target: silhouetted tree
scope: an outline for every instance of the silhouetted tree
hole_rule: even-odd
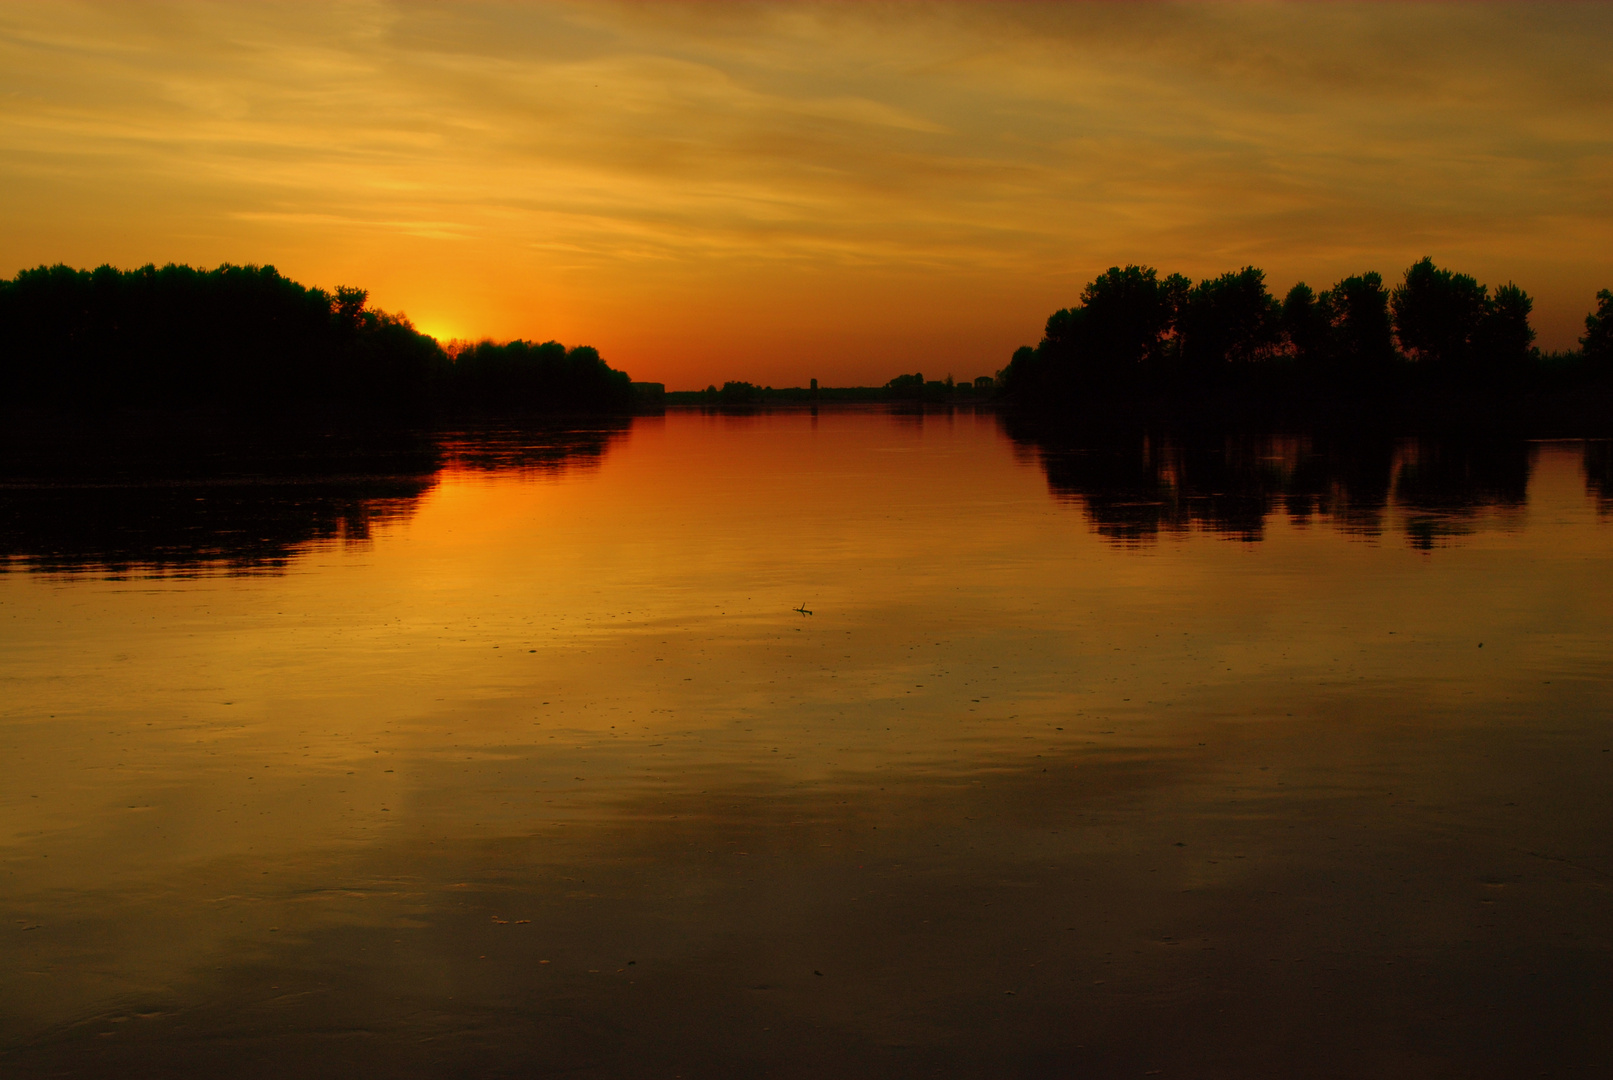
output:
[[[1613,291],[1602,289],[1597,294],[1598,308],[1585,319],[1586,335],[1579,340],[1584,356],[1596,369],[1605,370],[1613,366]]]
[[[1420,364],[1447,369],[1467,368],[1471,363],[1473,341],[1485,312],[1488,290],[1470,276],[1436,267],[1431,258],[1426,257],[1406,269],[1403,283],[1394,289],[1391,301],[1395,330],[1402,349]]]
[[[1283,301],[1281,316],[1281,326],[1296,359],[1309,368],[1326,360],[1332,331],[1331,314],[1309,286],[1302,282],[1292,287]]]
[[[1378,273],[1374,271],[1343,278],[1318,299],[1328,312],[1331,326],[1331,357],[1334,369],[1333,379],[1338,385],[1359,388],[1378,384],[1395,356],[1389,314],[1389,296]]]
[[[944,380],[926,380],[922,373],[900,375],[888,381],[882,389],[884,397],[889,400],[902,401],[945,402],[953,400],[954,384],[950,375]]]
[[[632,401],[631,380],[625,372],[611,370],[592,347],[580,346],[569,349],[555,341],[538,344],[517,340],[502,344],[484,341],[463,350],[454,358],[452,379],[456,403],[479,411],[507,413],[555,411],[560,409],[625,410]]]
[[[1268,359],[1277,351],[1282,327],[1282,309],[1266,289],[1263,271],[1251,266],[1204,281],[1188,291],[1176,321],[1183,366],[1201,380],[1211,381],[1228,365]]]
[[[1044,366],[1036,348],[1029,346],[1019,346],[1012,355],[1008,364],[996,373],[996,384],[1005,397],[1030,401],[1035,393],[1035,384],[1045,381]]]
[[[1319,295],[1303,282],[1292,286],[1281,305],[1267,292],[1263,271],[1251,266],[1191,285],[1181,274],[1161,279],[1154,267],[1112,267],[1084,286],[1079,304],[1050,314],[1038,345],[1019,347],[994,381],[1001,398],[1043,409],[1067,408],[1083,402],[1192,398],[1211,388],[1234,387],[1262,408],[1292,409],[1317,394],[1345,391],[1358,406],[1367,400],[1421,407],[1477,393],[1498,408],[1506,404],[1495,396],[1503,390],[1528,395],[1517,415],[1539,416],[1542,408],[1591,417],[1598,406],[1590,398],[1570,407],[1562,395],[1594,376],[1613,375],[1613,290],[1600,291],[1578,353],[1541,353],[1530,323],[1533,300],[1511,281],[1494,289],[1423,258],[1406,270],[1403,282],[1391,292],[1376,271],[1347,276]],[[886,394],[928,399],[948,390],[944,383],[927,387],[917,375],[891,381]]]
[[[431,336],[417,332],[405,317],[368,308],[366,290],[342,286],[332,294],[285,279],[272,267],[224,265],[209,271],[174,265],[122,271],[106,265],[89,272],[58,265],[22,271],[9,281],[0,280],[0,380],[8,407],[68,411],[116,409],[219,409],[238,414],[278,415],[290,411],[418,415],[443,404],[558,408],[623,409],[630,397],[626,375],[607,368],[593,350],[543,346],[535,358],[523,342],[500,347],[485,342],[452,359]]]
[[[339,286],[336,290],[333,307],[340,322],[348,327],[357,327],[368,298],[368,290],[343,286]]]
[[[1528,323],[1533,301],[1514,283],[1499,287],[1494,294],[1472,277],[1435,266],[1426,256],[1406,271],[1404,283],[1394,290],[1392,303],[1396,332],[1403,349],[1425,369],[1424,376],[1440,383],[1453,386],[1500,379],[1521,372],[1530,359],[1535,334]]]
[[[1112,267],[1086,286],[1082,293],[1079,348],[1085,352],[1088,362],[1124,376],[1135,372],[1139,367],[1159,359],[1164,339],[1174,328],[1176,317],[1190,287],[1186,279],[1177,274],[1160,282],[1155,268],[1128,264],[1124,269]]]
[[[1510,282],[1497,288],[1493,296],[1487,299],[1484,313],[1475,332],[1473,343],[1476,361],[1482,371],[1493,377],[1520,371],[1529,360],[1531,348],[1536,335],[1529,322],[1533,301],[1520,287]]]
[[[761,388],[747,381],[727,381],[716,394],[717,401],[724,405],[738,405],[759,403],[763,397]]]
[[[1149,370],[1161,368],[1173,339],[1177,314],[1184,304],[1191,284],[1178,274],[1161,281],[1154,268],[1128,264],[1125,268],[1112,267],[1082,289],[1080,306],[1055,312],[1047,321],[1041,343],[1033,350],[1020,349],[1000,375],[1004,395],[1023,400],[1061,400],[1084,391],[1108,391],[1136,385]]]

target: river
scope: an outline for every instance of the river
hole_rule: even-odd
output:
[[[728,413],[679,410],[626,422],[440,434],[372,456],[65,470],[23,462],[0,487],[0,1066],[6,1076],[1308,1076],[1502,1077],[1613,1066],[1605,1034],[1613,993],[1613,499],[1608,443],[1409,438],[1048,433],[980,411],[853,408]]]

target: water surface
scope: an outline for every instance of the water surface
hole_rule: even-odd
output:
[[[189,455],[84,473],[15,461],[0,496],[0,935],[0,1069],[14,1076],[716,1076],[1489,1076],[1609,1066],[1605,1029],[1612,1001],[1613,575],[1606,443],[1048,434],[984,413],[843,409],[728,415],[687,411],[610,426],[449,434],[374,450],[197,464]]]

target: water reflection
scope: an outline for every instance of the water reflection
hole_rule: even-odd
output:
[[[378,530],[406,521],[446,469],[543,475],[597,466],[609,446],[627,431],[629,420],[587,425],[444,432],[329,433],[124,432],[94,437],[58,434],[13,440],[0,455],[0,570],[19,569],[46,574],[169,577],[214,573],[244,575],[283,572],[299,555],[327,544],[349,549],[368,545]]]
[[[1604,515],[1613,514],[1613,441],[1599,440],[1587,442],[1584,452],[1584,469],[1586,476],[1588,493],[1596,500],[1599,512]]]
[[[300,554],[324,545],[363,547],[379,530],[407,520],[446,469],[542,477],[597,467],[634,424],[624,420],[418,433],[233,435],[58,437],[15,439],[0,452],[0,568],[44,573],[150,577],[283,572]],[[1165,535],[1201,531],[1246,542],[1261,541],[1274,514],[1298,524],[1326,523],[1346,534],[1375,538],[1391,527],[1413,547],[1426,550],[1456,542],[1487,515],[1505,522],[1522,511],[1533,461],[1530,442],[1488,437],[1396,438],[1381,434],[1221,435],[1051,428],[1006,415],[1001,423],[1019,451],[1040,461],[1055,497],[1080,505],[1095,532],[1121,547],[1146,545]],[[1613,443],[1592,441],[1583,448],[1587,490],[1603,514],[1613,512]],[[923,428],[923,411],[890,410],[890,424]],[[747,426],[747,417],[725,415],[725,424]]]
[[[829,410],[640,418],[631,429],[463,432],[353,451],[374,465],[295,472],[326,510],[286,509],[293,573],[175,575],[135,584],[95,576],[0,575],[0,1076],[550,1076],[1269,1076],[1523,1076],[1543,1059],[1585,1071],[1605,1061],[1610,932],[1613,549],[1584,477],[1607,476],[1602,448],[1271,439],[1022,440],[1017,459],[994,414]],[[241,551],[222,524],[298,498],[267,466],[211,466],[180,453],[164,465],[169,488],[239,485],[237,505],[169,549]],[[139,487],[152,465],[121,459],[92,476],[18,459],[7,475]],[[357,558],[306,539],[312,527],[348,535],[342,506],[362,509],[374,540]],[[38,513],[10,535],[11,551],[106,553],[74,534],[49,543]],[[1401,543],[1418,515],[1474,535],[1432,558]],[[1527,516],[1511,503],[1528,475]],[[1127,549],[1175,528],[1177,541]]]
[[[580,424],[480,428],[439,434],[437,438],[447,467],[483,472],[495,472],[525,476],[551,476],[599,467],[609,449],[627,435],[635,422],[629,418],[603,418]]]
[[[1220,435],[1143,432],[1079,432],[1035,426],[1008,416],[1004,426],[1017,444],[1040,460],[1055,496],[1081,505],[1095,531],[1120,546],[1146,545],[1164,534],[1203,531],[1246,542],[1261,541],[1273,514],[1285,514],[1294,524],[1327,523],[1347,534],[1375,537],[1385,531],[1393,508],[1397,529],[1414,549],[1432,549],[1469,533],[1479,518],[1489,514],[1506,523],[1524,507],[1533,458],[1532,444],[1520,438],[1486,436],[1397,438],[1382,434]],[[1593,493],[1605,482],[1606,444],[1591,444],[1586,451],[1586,473]]]

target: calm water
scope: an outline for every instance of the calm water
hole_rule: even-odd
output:
[[[850,410],[725,416],[678,412],[599,430],[483,434],[286,461],[117,460],[89,474],[18,458],[0,494],[0,1058],[5,1076],[1315,1076],[1498,1077],[1612,1068],[1613,972],[1613,528],[1608,444],[1066,436],[1014,429],[993,415]]]

